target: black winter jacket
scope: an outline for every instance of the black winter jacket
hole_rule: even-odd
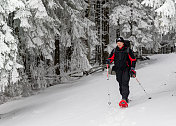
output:
[[[115,68],[113,69],[118,70],[123,70],[127,68],[131,68],[131,67],[135,68],[136,63],[136,59],[134,55],[132,50],[129,48],[128,50],[127,47],[123,46],[124,47],[120,48],[118,46],[114,49],[113,49],[108,59],[112,60],[110,62],[111,64],[114,60]]]

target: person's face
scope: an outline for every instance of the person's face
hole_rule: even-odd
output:
[[[117,42],[117,46],[120,48],[125,44],[122,42]]]

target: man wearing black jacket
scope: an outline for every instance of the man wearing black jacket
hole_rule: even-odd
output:
[[[114,60],[114,66],[113,68],[116,73],[116,80],[118,81],[119,85],[120,94],[122,95],[122,100],[125,100],[128,104],[129,89],[129,84],[130,76],[133,77],[137,76],[136,75],[135,67],[136,63],[136,59],[134,55],[132,50],[129,47],[125,46],[124,42],[125,42],[123,38],[122,37],[118,37],[116,40],[117,46],[115,49],[113,49],[109,57],[106,61],[107,64],[109,64],[113,62]]]

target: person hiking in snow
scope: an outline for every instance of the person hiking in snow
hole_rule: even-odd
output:
[[[125,100],[128,104],[128,97],[130,92],[129,89],[129,84],[130,76],[133,77],[137,76],[136,75],[135,67],[136,63],[136,59],[134,55],[132,50],[127,46],[126,45],[124,39],[122,37],[118,37],[116,40],[117,46],[115,49],[113,49],[109,57],[106,61],[106,64],[111,64],[114,60],[114,64],[113,69],[116,73],[116,80],[118,81],[119,85],[120,94],[122,95],[122,100]]]

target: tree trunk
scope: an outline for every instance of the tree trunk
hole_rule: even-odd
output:
[[[59,39],[56,39],[55,42],[55,52],[54,65],[58,65],[57,66],[55,70],[56,74],[59,75],[60,75],[60,45],[59,47],[60,43]]]

